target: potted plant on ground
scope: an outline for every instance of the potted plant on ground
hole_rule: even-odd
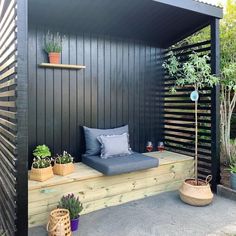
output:
[[[76,198],[73,193],[62,197],[59,203],[58,208],[61,208],[69,210],[71,223],[71,229],[72,231],[76,231],[78,229],[79,223],[79,214],[83,209],[82,203],[79,201],[79,197]]]
[[[60,34],[58,33],[54,36],[52,33],[48,32],[45,38],[45,42],[44,49],[46,53],[47,53],[49,58],[49,62],[53,64],[58,64],[60,63],[60,59],[62,48],[62,40]]]
[[[41,182],[53,177],[53,173],[51,163],[51,153],[49,149],[46,145],[38,145],[33,152],[34,158],[32,166],[30,173],[30,180],[32,180],[41,181]]]
[[[168,74],[176,79],[175,84],[170,91],[174,93],[176,92],[176,88],[181,87],[193,88],[194,90],[190,96],[191,100],[195,102],[195,106],[194,110],[195,116],[195,179],[186,179],[180,189],[180,198],[185,202],[192,205],[202,206],[211,203],[213,196],[210,187],[209,182],[212,177],[208,177],[205,181],[198,179],[198,117],[197,113],[198,109],[198,105],[199,93],[203,88],[207,88],[215,86],[219,84],[219,78],[211,74],[211,68],[209,64],[210,58],[206,55],[199,56],[198,54],[194,53],[191,54],[186,62],[182,63],[180,58],[176,57],[172,51],[167,60],[163,63],[163,67],[164,67]]]
[[[62,155],[58,155],[54,160],[54,164],[53,169],[54,174],[59,175],[65,176],[66,175],[73,173],[74,171],[73,157],[68,153],[65,151],[64,150]]]

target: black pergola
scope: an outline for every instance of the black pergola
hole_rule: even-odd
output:
[[[0,223],[9,235],[27,235],[28,175],[28,163],[32,162],[31,154],[35,145],[43,143],[49,145],[54,154],[67,150],[79,160],[84,147],[80,126],[85,125],[93,127],[108,128],[128,123],[130,127],[131,144],[135,151],[143,152],[145,141],[150,138],[155,141],[171,139],[172,144],[168,141],[169,148],[186,152],[184,146],[173,146],[173,143],[179,144],[178,138],[180,134],[178,128],[170,127],[170,122],[177,121],[192,119],[188,112],[179,113],[171,110],[172,105],[167,105],[165,100],[167,88],[165,75],[161,66],[167,50],[170,46],[207,26],[211,26],[211,38],[206,42],[180,49],[180,53],[188,54],[191,50],[204,51],[211,55],[212,73],[219,74],[219,20],[222,16],[222,9],[211,5],[192,0],[121,0],[117,1],[103,0],[50,0],[28,0],[1,0],[0,5],[0,162],[1,167],[0,180]],[[217,87],[208,93],[208,112],[201,115],[203,121],[206,114],[209,125],[207,134],[209,146],[202,147],[201,162],[213,176],[213,186],[214,190],[219,179],[219,88]],[[44,35],[48,30],[67,35],[63,45],[62,64],[84,64],[87,69],[78,71],[64,69],[56,70],[39,66],[48,59],[42,49]],[[190,142],[192,134],[190,130],[185,130],[186,140]],[[192,126],[181,124],[187,129]]]

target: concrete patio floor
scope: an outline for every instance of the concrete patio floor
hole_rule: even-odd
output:
[[[217,196],[214,197],[214,202],[210,205],[206,207],[195,207],[182,203],[177,192],[168,192],[151,197],[114,207],[112,207],[101,210],[82,216],[80,220],[80,227],[79,232],[73,234],[77,236],[151,236],[203,236],[207,235],[212,236],[219,236],[224,235],[236,236],[236,202],[228,199]],[[44,227],[37,227],[29,230],[29,236],[41,236],[48,235]]]

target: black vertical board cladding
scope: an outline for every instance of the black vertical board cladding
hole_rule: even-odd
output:
[[[53,74],[54,71],[50,69],[45,69],[45,79],[46,77],[45,86],[45,143],[49,146],[52,151],[54,151],[53,139],[54,137],[54,130],[50,127],[53,127],[53,115],[54,109],[52,109],[53,107],[54,86],[53,79],[54,81]]]
[[[92,93],[91,86],[91,43],[90,36],[86,34],[84,38],[84,62],[86,66],[86,68],[84,72],[85,74],[84,79],[85,83],[84,94],[85,94],[84,99],[84,110],[85,108],[84,124],[89,127],[91,126],[91,91]]]
[[[117,107],[117,121],[116,126],[122,126],[123,124],[123,111],[122,107],[123,101],[123,80],[122,69],[123,71],[122,64],[122,40],[119,39],[117,42],[116,47],[116,78],[117,76],[116,84],[117,88],[116,91],[117,95],[116,99]]]
[[[31,57],[31,60],[28,60],[28,72],[31,76],[30,80],[28,77],[28,83],[29,91],[31,91],[31,97],[29,100],[29,114],[31,114],[31,119],[29,119],[29,125],[30,129],[29,136],[29,140],[31,140],[29,147],[29,153],[32,153],[34,146],[35,143],[37,143],[37,55],[37,44],[36,29],[33,29],[29,32],[28,37],[28,51],[29,55],[35,55]],[[31,163],[30,161],[29,166]]]
[[[70,130],[70,99],[70,79],[69,74],[70,76],[70,71],[68,70],[62,70],[62,150],[70,150],[70,134],[69,136]],[[62,57],[61,60],[63,64],[69,64],[69,53],[70,55],[69,46],[69,34],[68,37],[64,38],[62,45],[63,49],[64,49],[61,54]]]
[[[92,103],[91,110],[91,125],[92,127],[96,127],[98,126],[97,121],[98,121],[97,117],[98,111],[98,69],[97,65],[98,61],[98,43],[97,38],[96,36],[92,36],[91,39],[91,84],[91,99]]]
[[[111,127],[111,63],[110,65],[111,59],[111,46],[110,39],[109,37],[105,37],[104,54],[105,55],[104,62],[104,72],[105,88],[104,86],[105,101],[104,106],[105,104],[105,120],[104,118],[105,124],[105,128],[107,128]]]
[[[145,77],[144,79],[145,71],[145,47],[141,46],[140,47],[140,78],[139,82],[140,94],[139,99],[140,107],[139,111],[140,121],[140,134],[139,141],[140,139],[139,147],[142,152],[146,150],[144,149],[146,140],[145,133],[145,101],[144,103],[145,95]]]
[[[76,70],[70,70],[69,73],[69,81],[70,79],[69,88],[69,102],[70,114],[69,118],[70,130],[69,137],[70,135],[70,144],[69,149],[65,150],[71,153],[76,153],[77,138],[76,133],[76,126],[77,128],[76,118],[78,113],[77,108],[77,98],[76,100],[77,94],[77,81]],[[76,41],[76,36],[70,36],[69,39],[69,64],[76,64],[77,62],[76,58],[77,54],[75,53],[77,48]]]
[[[77,97],[77,115],[76,120],[77,118],[76,127],[76,134],[77,142],[75,148],[76,148],[76,152],[83,153],[84,151],[84,142],[81,125],[86,123],[84,122],[85,118],[84,116],[85,112],[84,106],[85,102],[85,75],[85,70],[81,71],[76,71],[77,86],[76,91],[79,91],[76,93]],[[81,65],[85,64],[84,61],[84,39],[83,35],[81,35],[76,37],[77,45],[76,53],[77,55],[77,64],[81,64]]]
[[[130,137],[130,143],[131,147],[134,147],[134,139],[133,135],[134,131],[134,93],[135,95],[134,89],[135,91],[134,82],[134,48],[133,41],[129,41],[128,53],[128,97],[129,108],[128,113],[128,118]]]
[[[104,38],[100,37],[98,39],[98,60],[97,67],[98,65],[97,71],[98,71],[97,75],[98,85],[98,110],[97,108],[98,116],[98,127],[103,128],[105,128],[105,74],[104,51]]]
[[[118,38],[112,38],[108,36],[86,34],[81,33],[77,35],[67,34],[63,42],[63,48],[61,58],[62,63],[69,64],[80,64],[85,65],[87,69],[77,70],[40,68],[38,64],[48,61],[47,56],[43,49],[43,38],[47,30],[31,26],[29,32],[29,39],[32,43],[29,47],[29,82],[30,88],[29,93],[30,107],[29,120],[30,124],[29,131],[30,136],[29,143],[29,158],[32,162],[32,149],[38,144],[46,143],[52,150],[54,155],[65,150],[69,151],[78,161],[84,150],[84,142],[82,128],[83,124],[90,127],[109,128],[129,124],[130,134],[130,143],[133,150],[141,152],[145,151],[145,143],[149,139],[156,143],[160,138],[160,133],[158,121],[160,120],[159,107],[159,101],[156,97],[157,91],[161,85],[160,70],[158,63],[160,50],[143,42]]]
[[[134,84],[135,90],[135,94],[134,99],[135,97],[134,108],[134,113],[135,115],[134,120],[135,118],[134,127],[134,137],[137,137],[133,140],[135,141],[134,145],[134,149],[137,150],[139,150],[139,144],[140,140],[139,139],[140,131],[139,133],[140,119],[140,115],[139,106],[140,108],[139,101],[140,92],[139,89],[139,84],[140,76],[139,78],[140,72],[140,66],[139,68],[140,62],[140,58],[139,43],[137,42],[135,42],[135,47],[134,51],[135,59],[135,69],[134,73],[135,81],[134,79],[135,85]]]
[[[38,33],[41,31],[36,31],[36,60],[36,65],[37,70],[36,77],[36,108],[37,106],[36,115],[37,113],[36,122],[36,128],[37,126],[36,135],[36,143],[38,144],[42,144],[46,142],[45,137],[46,137],[45,126],[46,122],[45,118],[45,114],[46,94],[45,88],[46,86],[46,76],[45,69],[37,67],[38,64],[46,60],[47,60],[47,58],[43,50],[44,33]],[[30,76],[29,80],[31,80],[31,76],[34,77],[30,73],[29,77]],[[30,57],[28,61],[31,61]],[[34,58],[35,54],[32,55]],[[33,91],[30,91],[30,95],[31,93]],[[31,100],[31,95],[30,98]],[[31,121],[31,116],[30,119]]]
[[[110,104],[111,112],[111,125],[112,127],[116,127],[117,125],[117,88],[116,90],[117,84],[116,82],[117,78],[117,72],[116,63],[117,59],[116,54],[117,53],[116,48],[116,41],[111,41],[111,57],[110,61],[111,67],[111,75],[110,80],[111,80],[110,84],[111,88],[111,106]]]
[[[53,70],[53,80],[54,84],[53,101],[53,112],[54,110],[53,119],[53,128],[51,126],[51,129],[53,129],[53,135],[54,135],[53,140],[54,141],[53,146],[54,154],[58,154],[62,152],[62,139],[63,135],[62,130],[62,86],[62,72],[59,68],[58,70]]]
[[[129,113],[128,115],[129,104],[129,88],[128,71],[129,71],[128,68],[129,65],[128,64],[129,53],[128,48],[128,43],[127,41],[123,41],[122,48],[122,71],[123,83],[122,94],[123,94],[122,101],[122,106],[123,110],[122,117],[123,124],[129,123],[128,122]]]

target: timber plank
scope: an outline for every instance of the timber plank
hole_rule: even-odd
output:
[[[29,181],[29,208],[28,212],[29,218],[29,227],[45,224],[47,222],[49,213],[51,210],[55,209],[61,196],[72,192],[79,196],[84,206],[83,214],[111,206],[119,205],[130,201],[139,199],[157,194],[161,192],[174,190],[178,189],[182,182],[187,178],[193,177],[194,173],[194,161],[192,157],[167,151],[159,152],[145,153],[145,155],[154,157],[159,159],[160,165],[161,166],[150,169],[112,176],[105,176],[101,173],[81,163],[76,163],[76,169],[75,173],[64,177],[58,176],[44,182]]]

